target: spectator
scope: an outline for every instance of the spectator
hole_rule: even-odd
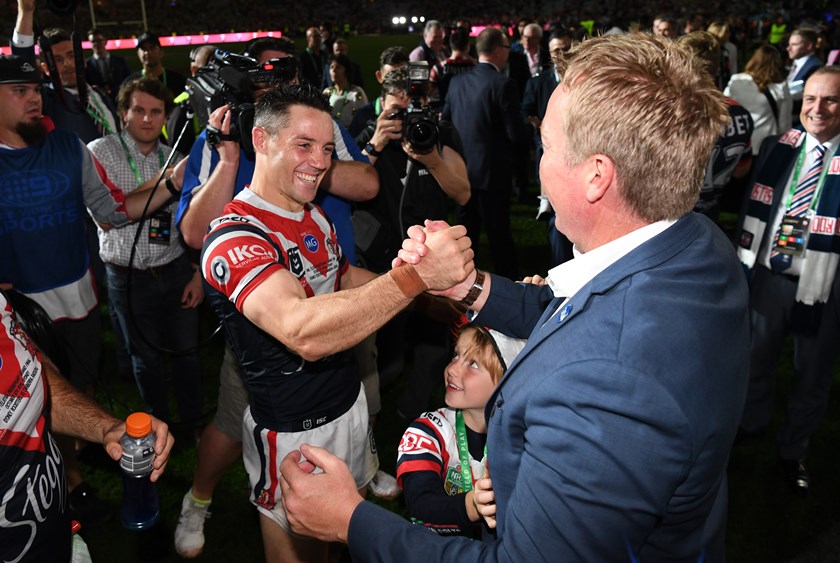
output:
[[[426,61],[431,69],[435,67],[439,67],[448,56],[444,44],[445,31],[442,23],[437,20],[427,20],[424,30],[423,37],[418,47],[411,51],[409,55],[410,61]]]
[[[351,59],[347,74],[350,83],[364,90],[365,87],[360,65]],[[349,59],[349,43],[345,38],[337,37],[333,43],[333,51],[329,61],[338,56],[343,55]],[[322,88],[331,88],[334,84],[330,74],[330,61],[323,66]]]
[[[676,27],[674,19],[667,15],[659,15],[654,18],[653,23],[652,30],[655,35],[672,39],[676,37]]]
[[[511,154],[514,146],[526,144],[530,141],[530,133],[521,120],[518,95],[514,83],[500,73],[508,59],[509,47],[507,38],[497,28],[485,28],[476,39],[480,62],[472,71],[452,79],[443,113],[443,119],[451,120],[462,139],[472,194],[469,203],[458,208],[458,221],[466,226],[471,240],[478,240],[483,225],[487,234],[492,258],[497,271],[504,272],[516,279],[518,270],[515,247],[510,228],[510,204],[512,177],[512,163]]]
[[[547,234],[553,264],[561,264],[572,258],[572,243],[554,227],[554,222],[556,215],[543,191],[539,171],[541,161],[544,150],[541,139],[540,130],[551,97],[560,80],[560,74],[557,68],[563,61],[563,56],[572,46],[572,37],[568,31],[560,29],[552,32],[548,46],[553,65],[553,69],[547,70],[532,78],[527,83],[521,109],[523,119],[533,127],[536,152],[536,176],[540,191],[537,219],[547,221]]]
[[[170,203],[145,219],[141,234],[137,236],[138,224],[119,229],[99,230],[100,254],[106,266],[109,303],[119,321],[131,359],[134,377],[147,410],[165,422],[171,423],[163,350],[172,350],[172,380],[182,425],[188,431],[197,431],[203,425],[200,359],[198,353],[198,314],[195,308],[202,302],[204,294],[198,269],[185,252],[177,227],[171,223],[177,205]],[[118,102],[124,126],[123,131],[92,142],[88,147],[114,182],[124,193],[130,193],[146,182],[157,178],[172,149],[160,143],[158,137],[173,104],[169,91],[156,79],[146,77],[127,82],[120,90]]]
[[[792,62],[787,78],[788,86],[793,99],[792,120],[794,125],[800,125],[799,120],[802,108],[802,98],[804,85],[808,78],[817,68],[821,67],[822,63],[815,53],[817,38],[817,34],[811,29],[796,29],[791,34],[788,41],[787,52],[789,58]]]
[[[367,95],[360,87],[351,83],[348,75],[352,67],[349,58],[344,55],[336,55],[329,64],[329,72],[332,86],[324,90],[324,95],[328,97],[333,117],[347,127],[351,124],[356,111],[368,103]]]
[[[748,174],[752,163],[752,152],[750,142],[753,129],[753,124],[750,112],[731,99],[727,99],[727,107],[730,118],[729,123],[715,144],[695,208],[696,212],[702,213],[717,223],[719,219],[721,201],[723,193],[731,178],[742,178]],[[678,43],[691,51],[699,62],[698,74],[708,77],[714,83],[720,70],[720,45],[718,40],[713,34],[703,31],[698,31],[681,36],[677,39]]]
[[[720,43],[721,57],[717,83],[721,90],[726,87],[732,75],[738,73],[738,51],[736,46],[730,41],[731,35],[729,25],[723,21],[717,20],[709,24],[707,31],[716,37]]]
[[[542,44],[543,30],[537,23],[529,23],[525,28],[522,36],[523,40],[523,53],[527,58],[529,72],[532,77],[540,73],[544,68],[550,64],[549,53]]]
[[[505,372],[525,345],[525,340],[511,338],[479,325],[470,324],[462,328],[458,337],[452,359],[443,371],[446,392],[445,397],[446,407],[425,413],[415,420],[404,433],[398,450],[397,477],[405,492],[406,505],[412,520],[441,535],[461,534],[471,536],[479,532],[481,516],[474,501],[476,480],[483,478],[487,459],[487,427],[484,414],[487,401]]]
[[[145,76],[150,76],[159,79],[169,90],[174,98],[186,89],[186,78],[178,72],[164,68],[163,63],[164,52],[161,46],[158,35],[146,31],[137,38],[137,53],[142,66],[142,70],[131,75],[127,80],[139,78]]]
[[[738,256],[751,273],[750,306],[752,330],[749,392],[741,424],[743,436],[755,435],[768,427],[773,407],[774,369],[787,335],[793,338],[795,384],[787,400],[786,418],[776,437],[777,450],[787,483],[798,493],[807,494],[811,487],[805,461],[811,435],[816,431],[826,411],[840,326],[837,304],[839,279],[837,274],[840,258],[834,245],[835,223],[840,214],[840,191],[837,174],[826,174],[828,166],[834,166],[840,135],[840,67],[825,67],[815,71],[806,81],[801,116],[801,126],[764,141],[748,200],[740,218]]]
[[[409,61],[407,52],[401,47],[387,47],[381,54],[379,60],[380,64],[379,69],[375,72],[375,76],[380,86],[389,72],[405,66]],[[377,96],[372,102],[360,108],[356,111],[348,131],[355,139],[360,134],[371,120],[375,120],[382,113],[382,100],[381,96]]]
[[[298,58],[301,62],[300,74],[301,80],[316,86],[321,85],[323,69],[325,64],[325,58],[321,50],[321,45],[322,39],[319,30],[315,27],[311,27],[306,30],[306,49],[300,53]]]
[[[750,112],[754,126],[751,142],[753,154],[757,155],[764,139],[770,136],[782,134],[792,126],[792,100],[786,80],[781,55],[776,47],[766,44],[758,47],[745,68],[745,72],[733,75],[724,93],[735,100]]]
[[[102,88],[112,101],[116,103],[116,98],[120,85],[131,73],[128,64],[123,57],[110,53],[107,49],[107,38],[99,29],[91,29],[88,33],[88,39],[91,43],[93,54],[86,60],[86,79],[89,84]]]
[[[449,83],[453,77],[466,72],[473,68],[477,61],[469,55],[470,39],[468,29],[454,29],[450,35],[450,43],[451,55],[445,59],[441,66],[432,67],[430,71],[431,97],[435,102],[435,106],[442,107],[448,91]]]

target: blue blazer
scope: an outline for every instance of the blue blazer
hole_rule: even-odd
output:
[[[526,85],[525,92],[522,103],[521,112],[523,119],[527,121],[528,116],[535,116],[542,121],[546,113],[549,100],[558,84],[554,70],[546,67],[540,74],[529,79]]]
[[[803,65],[799,70],[793,79],[793,81],[806,81],[815,70],[823,65],[820,59],[815,55],[809,55],[806,59]]]
[[[510,189],[512,171],[512,151],[514,144],[526,144],[530,142],[531,132],[521,119],[519,98],[514,83],[488,63],[479,63],[467,72],[456,76],[451,80],[443,111],[443,119],[451,121],[462,139],[466,164],[472,191],[482,191]]]
[[[554,317],[563,299],[554,299],[548,288],[518,284],[494,276],[490,297],[476,321],[518,336],[530,335],[527,345],[512,364],[487,406],[489,464],[496,498],[498,539],[489,544],[458,538],[439,538],[365,502],[355,510],[349,529],[349,545],[354,561],[446,562],[499,561],[723,561],[726,506],[726,466],[746,395],[749,341],[748,292],[745,277],[729,241],[707,218],[692,213],[611,265],[582,288]]]

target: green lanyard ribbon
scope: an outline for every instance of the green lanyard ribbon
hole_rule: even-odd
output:
[[[473,479],[470,461],[470,456],[465,426],[462,412],[459,408],[456,412],[456,436],[459,453],[459,458],[461,469],[461,490],[466,493],[473,490]],[[487,458],[487,448],[485,443],[484,452],[484,457]]]
[[[140,174],[128,147],[123,137],[121,132],[118,136],[122,147],[124,151],[129,164],[129,166],[137,182],[137,187],[143,184],[142,176]],[[162,149],[159,146],[158,150],[159,162],[159,168],[163,167],[165,161]]]

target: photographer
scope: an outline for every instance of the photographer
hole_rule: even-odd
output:
[[[381,113],[355,140],[362,147],[379,175],[380,191],[374,199],[356,205],[353,217],[357,250],[361,265],[374,272],[386,272],[401,245],[407,227],[427,219],[445,219],[453,202],[463,206],[471,197],[460,137],[449,123],[437,123],[437,144],[425,153],[404,137],[405,123],[403,117],[412,116],[434,120],[433,114],[423,115],[420,110],[427,102],[428,72],[424,83],[409,83],[409,69],[416,69],[415,62],[409,67],[399,68],[388,73],[382,84]],[[405,343],[424,348],[422,353],[416,353],[412,381],[398,402],[398,409],[405,418],[412,419],[425,410],[433,388],[449,358],[450,351],[448,330],[443,323],[433,321],[415,312],[403,312],[377,333],[378,361],[381,388],[387,388],[402,372]],[[426,90],[412,99],[408,92]]]

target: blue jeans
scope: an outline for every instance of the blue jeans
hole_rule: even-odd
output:
[[[188,428],[203,424],[201,378],[201,363],[196,347],[198,343],[198,310],[181,308],[181,298],[184,288],[194,274],[187,256],[182,256],[155,272],[132,270],[129,292],[129,273],[124,269],[106,263],[106,274],[109,299],[126,339],[126,344],[131,360],[133,373],[142,398],[149,412],[170,424],[168,390],[164,368],[164,354],[158,347],[175,351],[193,349],[187,354],[171,354],[172,382],[182,424]],[[132,302],[129,310],[129,294]]]

